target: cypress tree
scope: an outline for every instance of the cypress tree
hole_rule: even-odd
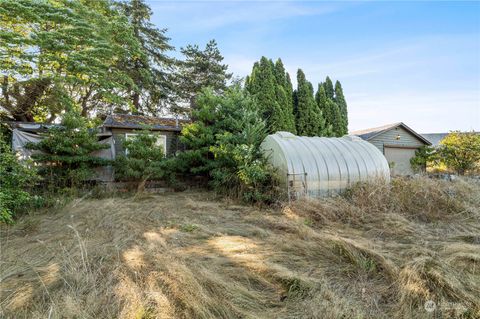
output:
[[[262,57],[259,62],[255,62],[251,75],[247,77],[245,86],[246,90],[256,98],[260,113],[267,123],[268,131],[272,133],[278,131],[289,131],[295,133],[295,120],[293,114],[293,110],[291,94],[291,82],[289,88],[286,72],[280,59],[274,64],[272,60]]]
[[[326,131],[325,122],[323,115],[316,102],[313,93],[313,87],[311,83],[306,80],[305,75],[300,68],[297,73],[297,81],[298,85],[297,90],[297,120],[298,118],[297,126],[298,134],[305,136],[320,136],[325,135]]]
[[[277,101],[280,105],[283,115],[282,126],[284,130],[294,133],[296,133],[295,122],[293,111],[293,107],[292,92],[293,90],[289,75],[286,71],[284,67],[283,63],[280,58],[274,63],[274,73],[276,81],[277,87]]]
[[[256,99],[259,110],[259,112],[266,121],[269,132],[274,132],[282,129],[283,123],[283,114],[277,100],[277,95],[283,94],[276,89],[276,80],[273,71],[273,62],[265,57],[262,57],[259,62],[255,62],[252,72],[246,84],[246,88],[249,93],[253,95]]]
[[[348,134],[348,117],[347,104],[344,96],[342,87],[340,82],[336,80],[335,87],[335,101],[338,107],[340,115],[340,119],[341,121],[340,126],[339,135],[343,135]]]
[[[315,97],[316,104],[317,104],[325,119],[326,135],[331,136],[337,135],[335,133],[335,128],[336,126],[334,121],[335,113],[335,109],[332,104],[334,104],[327,98],[324,83],[319,83],[317,91]]]
[[[299,126],[299,120],[298,101],[298,94],[297,90],[293,90],[292,95],[293,112],[295,121],[295,126],[297,133],[297,134],[301,134],[301,132]]]
[[[325,81],[323,84],[324,85],[327,98],[334,100],[334,87],[332,82],[328,75]]]

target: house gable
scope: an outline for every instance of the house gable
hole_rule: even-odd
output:
[[[418,148],[428,144],[423,141],[402,126],[400,125],[396,127],[376,135],[368,140],[368,141],[374,145],[384,154],[384,146],[392,146],[408,148]]]

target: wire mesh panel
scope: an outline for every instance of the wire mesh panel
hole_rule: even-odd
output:
[[[287,178],[288,182],[287,186],[288,190],[287,189],[288,194],[289,202],[293,200],[294,200],[307,196],[308,192],[307,185],[307,173],[299,173],[297,174],[287,174]]]

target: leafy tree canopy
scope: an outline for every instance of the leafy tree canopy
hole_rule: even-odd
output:
[[[449,134],[440,142],[440,147],[438,151],[440,158],[440,162],[444,163],[447,167],[452,169],[462,175],[469,171],[475,170],[480,164],[480,134],[473,132],[460,132],[456,131]]]
[[[128,56],[141,56],[139,45],[125,17],[113,9],[109,0],[89,1],[48,0],[42,1],[18,0],[5,0],[0,3],[0,46],[1,92],[0,103],[13,119],[26,121],[43,120],[51,121],[68,107],[77,106],[85,117],[91,110],[124,105],[125,100],[123,94],[127,88],[135,87],[134,81],[117,65]]]

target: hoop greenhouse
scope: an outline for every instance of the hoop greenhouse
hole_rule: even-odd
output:
[[[271,163],[278,171],[283,185],[287,190],[290,200],[304,196],[317,197],[323,197],[336,194],[357,182],[381,180],[389,183],[390,177],[389,166],[385,157],[375,146],[355,136],[347,136],[339,138],[317,137],[304,137],[294,135],[288,132],[279,132],[267,136],[260,146],[262,150]]]

